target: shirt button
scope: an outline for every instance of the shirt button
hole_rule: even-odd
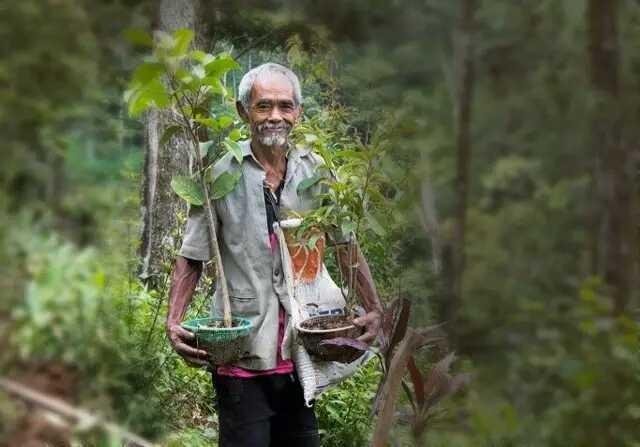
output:
[[[275,276],[279,276],[280,275],[280,271],[277,267],[274,272]]]

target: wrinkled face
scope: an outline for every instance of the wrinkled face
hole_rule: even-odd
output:
[[[249,110],[244,110],[239,106],[239,112],[250,125],[253,139],[257,139],[262,146],[272,149],[281,149],[286,147],[290,131],[296,123],[301,113],[301,107],[294,101],[294,92],[292,84],[284,75],[271,73],[260,76],[256,79],[253,85]]]

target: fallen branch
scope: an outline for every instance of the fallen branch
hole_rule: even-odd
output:
[[[17,382],[8,379],[0,378],[0,388],[6,392],[32,404],[40,406],[54,413],[75,421],[77,430],[86,430],[96,427],[100,427],[110,434],[115,436],[132,445],[142,447],[152,447],[156,445],[130,432],[115,424],[108,422],[101,417],[91,413],[81,408],[75,407],[55,397],[42,393]]]

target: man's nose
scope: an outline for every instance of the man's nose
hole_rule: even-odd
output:
[[[277,123],[282,121],[282,115],[280,111],[279,107],[276,106],[271,109],[271,112],[268,118],[269,121],[272,122]]]

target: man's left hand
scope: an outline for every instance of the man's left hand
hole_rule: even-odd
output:
[[[376,338],[379,333],[381,325],[381,313],[378,311],[371,311],[364,315],[353,320],[353,323],[358,326],[361,326],[365,328],[365,333],[356,339],[370,345],[374,342]]]

